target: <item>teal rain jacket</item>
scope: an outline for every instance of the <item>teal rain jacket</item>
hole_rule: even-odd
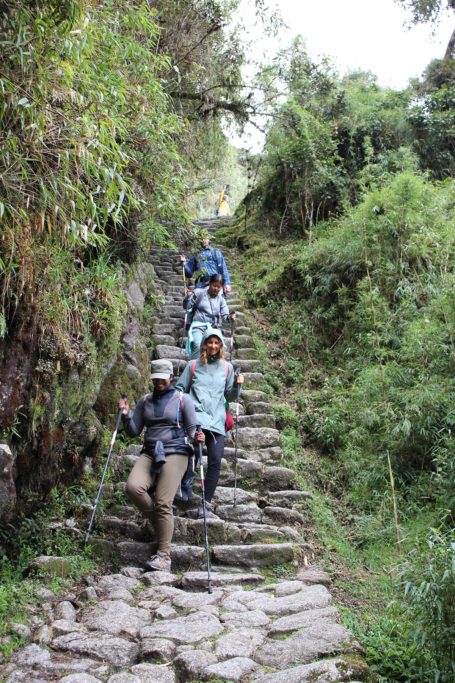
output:
[[[192,361],[189,361],[184,371],[176,384],[177,389],[189,394],[195,407],[197,423],[203,428],[219,434],[225,435],[225,421],[226,417],[225,400],[232,401],[237,397],[237,386],[232,365],[224,360],[208,361],[207,365],[203,365],[198,358],[193,377],[191,379],[191,367]],[[209,336],[216,336],[224,343],[223,336],[219,330],[211,329],[202,337],[202,344]],[[228,371],[226,376],[226,366]]]

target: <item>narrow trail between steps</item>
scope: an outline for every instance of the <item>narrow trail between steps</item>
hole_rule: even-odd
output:
[[[45,615],[38,638],[15,653],[0,673],[0,679],[8,683],[58,681],[65,683],[175,683],[207,681],[257,683],[282,683],[360,681],[369,677],[359,644],[340,622],[340,615],[332,600],[329,576],[317,566],[311,566],[312,548],[307,538],[309,493],[295,488],[294,471],[281,465],[283,454],[270,403],[270,397],[252,339],[249,319],[234,278],[229,307],[237,312],[232,364],[241,368],[246,378],[239,405],[237,507],[233,507],[233,436],[227,438],[219,486],[213,499],[214,515],[208,519],[213,593],[208,595],[203,521],[197,518],[198,482],[191,502],[176,503],[171,573],[141,571],[154,548],[153,530],[142,523],[135,509],[120,499],[130,470],[142,447],[138,444],[116,454],[113,466],[113,485],[106,496],[107,508],[98,520],[92,543],[97,553],[110,560],[113,572],[96,578],[83,590],[70,592],[58,599],[42,590]],[[181,265],[175,250],[155,249],[151,256],[163,302],[154,323],[154,357],[171,359],[175,371],[183,369],[188,359],[182,350],[183,288]],[[216,220],[198,222],[211,233],[220,225]],[[227,359],[230,355],[230,329],[226,329]],[[228,254],[228,265],[232,267],[234,256]]]

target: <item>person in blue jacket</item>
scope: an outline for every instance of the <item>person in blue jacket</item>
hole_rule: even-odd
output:
[[[185,274],[189,279],[195,274],[195,286],[198,288],[206,287],[209,283],[210,275],[219,274],[223,277],[223,289],[225,294],[231,293],[231,284],[229,272],[223,255],[219,249],[210,248],[210,237],[204,236],[202,240],[202,249],[196,256],[192,255],[188,258],[184,255],[180,255],[180,259],[184,264]]]
[[[176,389],[188,393],[195,407],[197,424],[201,424],[207,450],[208,465],[205,482],[206,513],[212,512],[211,501],[217,486],[220,472],[221,462],[224,454],[226,410],[225,400],[232,401],[237,398],[237,386],[245,381],[242,374],[235,375],[232,365],[224,360],[224,341],[220,330],[212,329],[207,331],[202,340],[199,359],[188,363],[182,375],[176,384]],[[202,505],[198,511],[199,516],[203,516]]]

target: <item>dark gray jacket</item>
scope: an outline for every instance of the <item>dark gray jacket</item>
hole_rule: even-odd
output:
[[[145,427],[144,444],[144,450],[149,454],[153,453],[157,441],[162,441],[166,454],[175,453],[186,455],[192,454],[192,444],[196,429],[196,415],[194,405],[189,396],[184,396],[171,385],[164,393],[153,392],[142,397],[138,402],[134,410],[123,416],[123,422],[126,433],[130,436],[138,436]]]
[[[188,302],[187,309],[189,316],[189,320],[194,323],[200,322],[205,323],[209,323],[213,326],[216,325],[221,326],[222,321],[227,321],[229,318],[229,310],[222,292],[219,292],[216,297],[211,297],[208,293],[208,287],[199,289],[195,289]]]

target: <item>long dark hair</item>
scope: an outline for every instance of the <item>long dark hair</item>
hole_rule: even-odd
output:
[[[222,286],[224,284],[224,280],[222,275],[220,274],[214,274],[210,276],[209,281],[209,285],[215,282],[219,282]]]

